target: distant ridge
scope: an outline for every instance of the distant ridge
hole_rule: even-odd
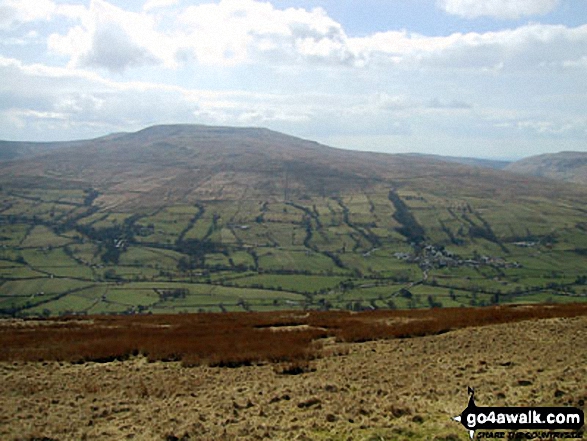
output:
[[[407,155],[413,156],[424,157],[438,160],[448,162],[480,167],[489,168],[500,170],[505,169],[512,161],[486,159],[467,157],[461,157],[449,156],[426,154],[415,153],[411,153]]]
[[[73,148],[82,147],[93,142],[113,140],[123,136],[127,133],[114,133],[102,137],[86,140],[60,141],[45,142],[11,141],[0,140],[0,161],[11,160],[30,157],[65,148]]]
[[[534,156],[517,161],[504,168],[509,171],[540,177],[545,177],[553,179],[582,184],[587,184],[587,152],[579,152],[568,151],[564,152]]]
[[[70,141],[38,142],[0,141],[0,161],[31,157],[64,148],[70,148],[87,147],[97,143],[114,142],[121,144],[135,143],[139,142],[148,143],[162,142],[169,139],[176,141],[189,142],[189,138],[201,140],[229,140],[235,137],[240,137],[249,139],[270,140],[274,143],[278,141],[284,142],[301,141],[316,147],[320,146],[334,149],[309,140],[305,140],[265,128],[250,127],[213,126],[193,124],[164,124],[147,127],[135,132],[119,132],[95,138]],[[511,163],[508,161],[415,153],[397,155],[418,158],[425,158],[460,164],[502,170]]]
[[[0,161],[10,160],[34,156],[35,155],[44,153],[68,146],[74,146],[80,143],[76,141],[72,142],[29,142],[7,141],[0,141]]]

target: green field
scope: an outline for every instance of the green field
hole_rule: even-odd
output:
[[[401,189],[395,202],[384,187],[329,197],[308,196],[294,200],[270,199],[185,203],[154,209],[137,209],[133,213],[84,204],[83,191],[33,188],[19,191],[4,185],[1,196],[5,208],[0,214],[0,313],[14,316],[107,313],[227,311],[286,309],[355,309],[451,307],[503,303],[571,302],[587,301],[587,230],[584,226],[584,212],[574,202],[536,197],[517,197],[514,202],[476,196],[465,190],[453,196],[423,185],[420,190]],[[422,234],[416,242],[410,235]]]

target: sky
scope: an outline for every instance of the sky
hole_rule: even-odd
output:
[[[264,127],[341,148],[394,153],[412,152],[488,158],[511,159],[565,150],[587,151],[587,0],[190,0],[0,0],[0,140],[51,141],[93,138],[115,132],[139,130],[150,125],[179,123]]]

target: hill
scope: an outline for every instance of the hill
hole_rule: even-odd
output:
[[[449,162],[432,157],[359,152],[338,149],[264,129],[176,125],[168,125],[71,143],[51,144],[50,150],[0,163],[0,312],[8,315],[80,313],[217,311],[310,308],[366,309],[474,305],[510,302],[586,301],[587,225],[584,219],[587,188],[506,171]]]
[[[78,141],[60,142],[30,142],[4,141],[0,140],[0,161],[6,161],[24,158],[28,158],[50,152],[56,150],[69,147],[74,148],[78,147],[83,148],[87,146],[90,142],[82,140]],[[120,134],[113,134],[100,138],[102,140],[111,140],[117,138]],[[97,140],[93,140],[95,143]]]
[[[282,199],[310,196],[336,196],[346,192],[383,186],[401,186],[407,182],[413,188],[431,189],[438,182],[449,191],[480,191],[486,193],[510,192],[517,186],[516,193],[552,194],[540,180],[530,181],[512,175],[476,169],[449,162],[434,156],[395,155],[350,151],[329,147],[264,129],[198,126],[192,125],[152,126],[135,133],[114,135],[87,141],[49,144],[52,151],[3,165],[4,182],[16,179],[25,186],[30,179],[42,181],[51,186],[93,186],[101,195],[97,202],[103,206],[133,209],[137,207],[166,205],[178,201],[188,203],[204,199],[213,200],[242,199],[244,194]],[[12,143],[18,151],[26,151],[30,143]],[[463,180],[467,181],[467,188],[462,187]],[[562,186],[553,191],[564,191]]]
[[[559,152],[561,153],[539,155],[523,159],[515,162],[507,166],[506,169],[513,172],[535,176],[544,177],[581,184],[587,184],[587,152]]]

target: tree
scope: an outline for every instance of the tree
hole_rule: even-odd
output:
[[[442,307],[442,303],[437,301],[433,295],[428,295],[427,300],[431,308],[440,308]]]
[[[104,277],[106,280],[117,281],[121,280],[121,276],[119,276],[113,268],[108,268],[104,273]]]
[[[406,288],[402,288],[399,293],[400,293],[401,296],[407,299],[412,299],[413,297],[412,293],[407,289]]]
[[[186,272],[191,269],[192,269],[192,265],[189,259],[185,257],[181,257],[178,262],[177,267],[177,269],[181,272]]]
[[[108,246],[105,253],[101,256],[101,260],[105,263],[109,263],[118,264],[120,255],[120,249],[114,246]]]

